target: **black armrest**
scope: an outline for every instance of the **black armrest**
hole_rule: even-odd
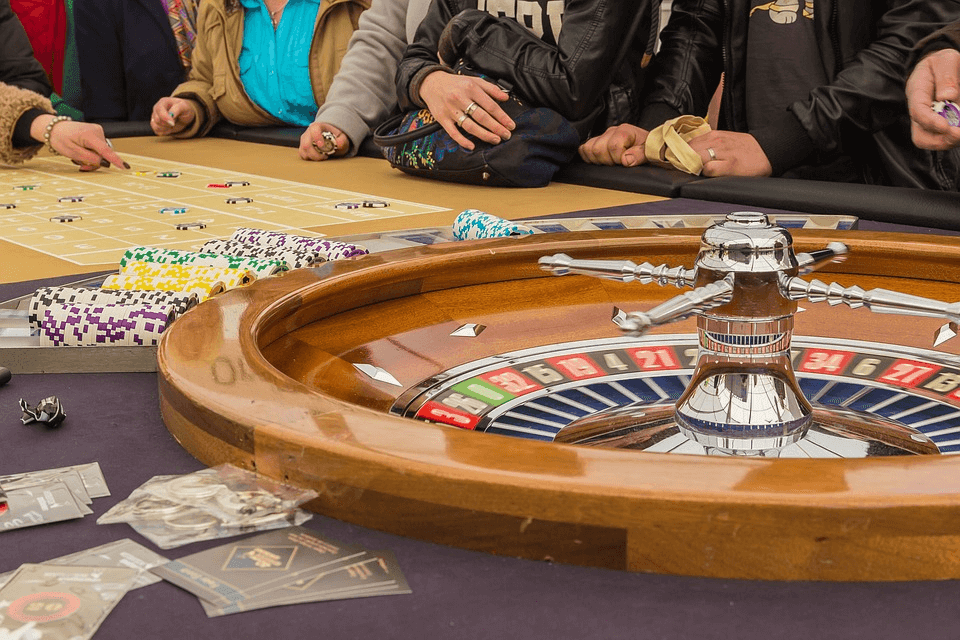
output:
[[[760,207],[776,207],[809,213],[853,215],[865,220],[952,230],[960,230],[960,197],[959,193],[906,188],[781,178],[720,177],[691,182],[681,186],[680,195],[685,198],[727,202]]]
[[[112,138],[155,136],[149,121],[111,121],[98,123],[102,126],[106,138]]]
[[[239,141],[249,142],[287,147],[298,148],[301,136],[306,129],[305,127],[248,127],[246,128],[240,127],[237,132],[236,139]]]
[[[682,186],[702,179],[701,177],[650,165],[631,167],[592,165],[577,160],[560,169],[553,179],[556,182],[667,197],[679,197]]]
[[[222,120],[215,124],[208,135],[211,137],[236,140],[240,129],[242,128],[225,120]]]

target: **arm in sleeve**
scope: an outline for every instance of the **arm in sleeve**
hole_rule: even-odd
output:
[[[405,50],[396,72],[396,92],[399,106],[403,110],[425,107],[419,95],[419,88],[424,78],[432,72],[438,70],[449,71],[449,67],[441,64],[438,55],[438,44],[444,29],[457,9],[456,0],[434,0],[417,30],[414,39]],[[456,61],[445,61],[450,64]]]
[[[374,127],[397,108],[397,94],[394,80],[399,62],[407,45],[406,26],[407,3],[390,0],[374,0],[372,7],[363,13],[325,101],[318,111],[316,121],[330,123],[345,133],[351,141],[349,155],[355,155],[360,145]]]
[[[841,146],[841,129],[851,127],[868,132],[876,132],[894,123],[906,110],[905,86],[907,62],[914,47],[921,39],[955,20],[960,13],[960,2],[956,0],[901,0],[880,19],[877,38],[857,54],[856,58],[844,67],[830,84],[813,89],[808,100],[792,104],[791,110],[806,131],[816,148],[830,153]]]
[[[441,41],[440,53],[449,64],[462,57],[478,70],[497,80],[508,81],[520,95],[534,103],[555,109],[570,120],[581,120],[595,110],[628,48],[646,45],[653,25],[653,10],[659,11],[659,3],[651,0],[566,0],[556,46],[546,43],[524,25],[511,18],[500,18],[478,10],[465,10],[452,19]]]
[[[14,146],[14,131],[18,128],[18,122],[23,116],[33,114],[35,118],[36,111],[52,113],[53,109],[48,99],[32,91],[0,82],[0,163],[17,164],[33,157],[42,147],[41,143],[35,142],[29,146],[21,147]],[[29,126],[29,122],[22,125]]]
[[[195,120],[185,129],[173,135],[174,138],[189,138],[207,135],[216,123],[222,118],[214,96],[214,67],[210,43],[206,40],[210,31],[205,24],[207,20],[219,20],[220,16],[210,7],[210,3],[201,3],[198,17],[197,36],[191,56],[192,65],[187,81],[181,84],[173,91],[172,96],[192,101],[197,113]],[[224,29],[217,29],[218,34]],[[220,88],[221,94],[224,88]]]
[[[674,0],[669,21],[660,35],[661,46],[649,68],[643,92],[643,108],[638,124],[648,130],[680,115],[705,113],[723,72],[722,38],[724,17],[719,2],[712,0]]]

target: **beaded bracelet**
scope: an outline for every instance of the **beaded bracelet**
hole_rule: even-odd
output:
[[[52,147],[50,140],[54,126],[60,122],[65,121],[72,121],[72,117],[65,115],[60,115],[54,117],[46,126],[43,135],[44,142],[49,152],[55,155],[61,155]]]

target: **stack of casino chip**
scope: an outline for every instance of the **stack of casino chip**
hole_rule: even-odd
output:
[[[284,262],[289,269],[303,268],[313,266],[324,261],[325,258],[312,251],[301,250],[279,246],[255,245],[231,240],[213,239],[201,246],[201,251],[205,252],[266,260],[274,260]]]
[[[473,209],[467,209],[459,214],[453,224],[452,234],[456,240],[467,240],[528,235],[534,232],[530,227],[497,217],[482,211]]]
[[[249,228],[238,228],[231,237],[231,240],[251,245],[280,247],[312,252],[326,260],[334,260],[357,257],[370,253],[367,249],[360,245],[325,240],[321,238],[300,236],[278,232]]]
[[[104,345],[153,346],[157,345],[161,334],[177,315],[171,306],[95,304],[72,303],[51,306],[44,309],[40,322],[41,346],[95,346]]]
[[[219,281],[198,279],[194,280],[188,280],[177,278],[143,277],[144,276],[118,274],[109,276],[101,284],[102,289],[148,291],[171,291],[183,293],[192,293],[198,295],[198,301],[202,302],[208,298],[223,292],[225,288],[223,283]]]
[[[164,264],[174,264],[216,267],[245,270],[253,273],[257,277],[268,277],[284,271],[289,268],[283,260],[248,254],[230,254],[226,252],[202,250],[201,252],[192,252],[152,247],[136,247],[125,252],[120,262],[121,268],[132,262],[146,262]]]
[[[134,276],[147,280],[177,280],[183,283],[200,281],[209,282],[221,282],[226,291],[252,282],[256,277],[246,270],[190,265],[153,263],[136,261],[125,264],[121,269],[119,275],[124,276]]]
[[[198,303],[198,297],[196,293],[169,291],[128,291],[85,288],[55,287],[45,287],[35,291],[29,303],[28,319],[32,326],[39,327],[45,309],[66,304],[127,305],[155,306],[172,308],[178,317]]]

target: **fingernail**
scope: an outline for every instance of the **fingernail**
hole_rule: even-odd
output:
[[[509,124],[509,128],[510,130],[514,130],[516,127],[516,126],[515,122],[511,121]]]
[[[100,164],[100,166],[105,168],[110,167],[110,162],[105,159],[101,159]]]
[[[505,136],[503,136],[503,140],[509,140],[511,137],[511,132],[510,134],[509,130]]]
[[[636,157],[632,154],[624,154],[622,158],[623,162],[625,166],[629,166],[633,165],[636,161]]]

